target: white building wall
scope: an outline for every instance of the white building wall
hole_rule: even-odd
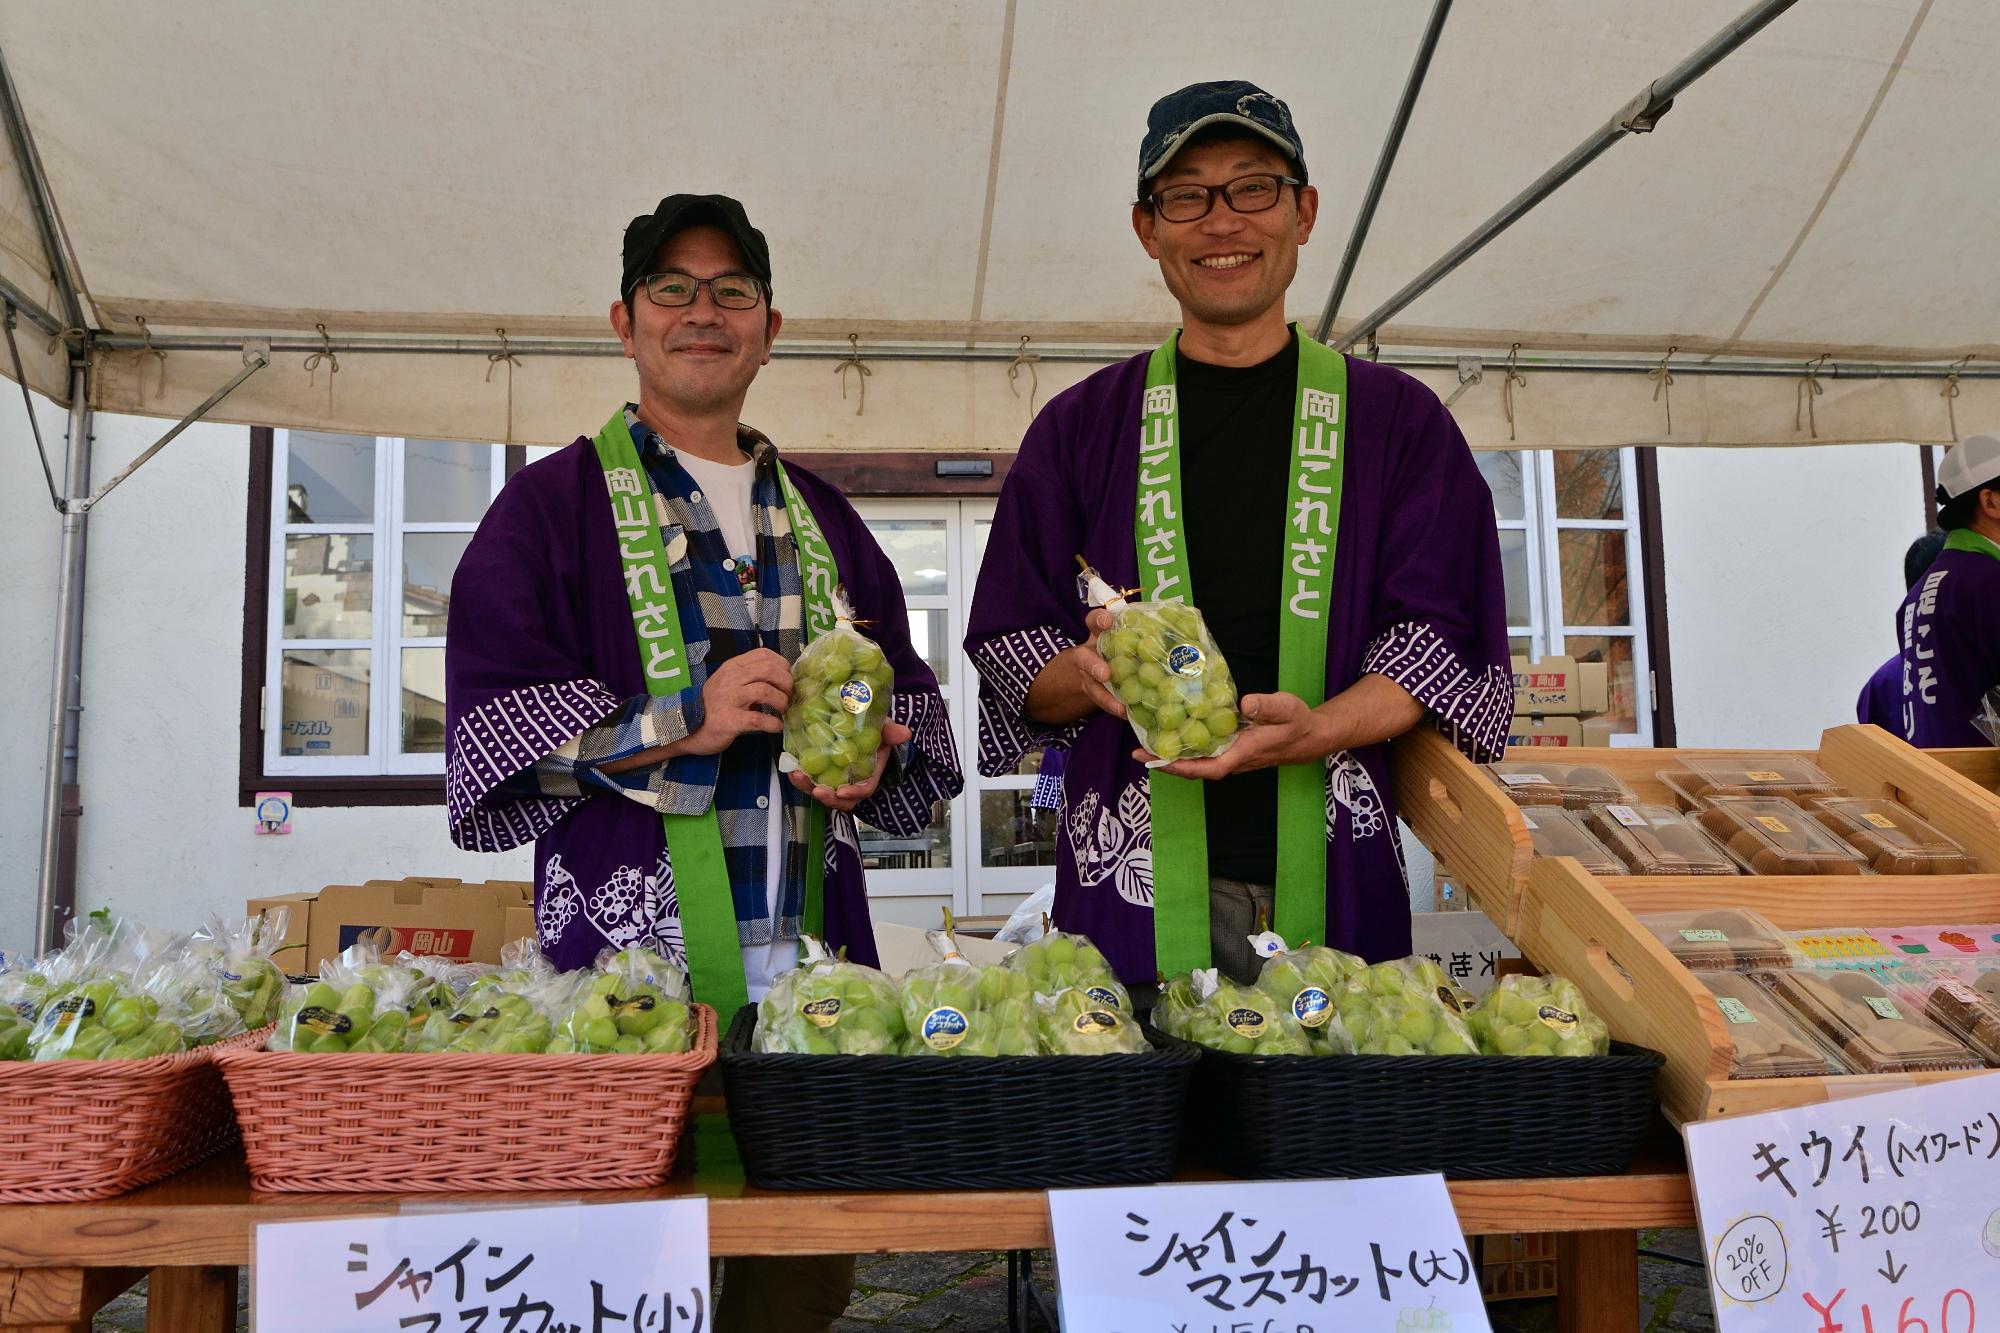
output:
[[[79,850],[78,905],[84,912],[101,905],[167,926],[189,928],[211,911],[240,912],[247,897],[378,877],[433,873],[471,879],[529,877],[529,853],[478,856],[452,847],[440,805],[296,810],[290,836],[257,836],[250,812],[237,804],[248,432],[243,426],[193,426],[103,503],[90,519],[81,768],[85,806]],[[0,585],[10,630],[0,640],[0,670],[19,685],[0,712],[0,739],[13,757],[0,771],[0,948],[23,945],[32,933],[50,663],[57,529],[17,401],[0,419],[0,542]],[[95,475],[102,482],[160,435],[167,422],[102,415],[96,419]],[[45,436],[55,422],[54,450],[60,451],[61,414],[44,403]]]
[[[1675,714],[1681,746],[1816,747],[1825,728],[1855,720],[1855,700],[1868,677],[1895,649],[1893,613],[1903,594],[1902,557],[1922,531],[1920,456],[1908,445],[1775,449],[1659,449],[1658,454],[1665,581]]]

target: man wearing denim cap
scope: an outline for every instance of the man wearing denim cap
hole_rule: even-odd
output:
[[[936,677],[914,649],[898,574],[846,499],[740,420],[747,393],[779,330],[768,245],[734,198],[673,195],[626,227],[621,284],[608,316],[637,372],[637,400],[616,407],[601,430],[523,469],[494,501],[455,572],[447,637],[447,807],[453,841],[472,850],[501,851],[534,840],[539,947],[560,970],[590,967],[604,950],[645,947],[688,967],[694,998],[715,1008],[724,1026],[797,960],[800,934],[816,934],[857,961],[876,962],[855,822],[915,837],[962,784]],[[840,587],[895,671],[887,716],[876,739],[851,741],[875,766],[866,779],[833,788],[780,770],[780,733],[801,648],[834,627],[833,592]],[[848,1304],[852,1258],[729,1260],[717,1330],[825,1330]]]
[[[1409,954],[1411,921],[1384,743],[1427,718],[1472,759],[1499,757],[1513,704],[1500,559],[1491,497],[1455,424],[1429,389],[1400,371],[1327,350],[1286,321],[1284,301],[1318,214],[1300,135],[1285,102],[1250,83],[1232,80],[1187,86],[1153,105],[1139,153],[1132,227],[1180,307],[1180,328],[1161,348],[1099,372],[1053,400],[1030,427],[999,500],[989,546],[1011,557],[982,571],[965,642],[981,677],[980,770],[1013,773],[1029,749],[1066,749],[1054,924],[1093,937],[1129,984],[1209,965],[1248,980],[1260,910],[1293,947],[1324,943],[1378,960]],[[1202,721],[1197,744],[1230,733],[1230,749],[1199,760],[1139,750],[1096,644],[1112,618],[1080,601],[1075,559],[1080,553],[1108,584],[1199,607],[1240,692],[1240,714]],[[1154,743],[1177,753],[1192,729],[1160,725]],[[1207,669],[1198,654],[1167,664],[1179,676]]]

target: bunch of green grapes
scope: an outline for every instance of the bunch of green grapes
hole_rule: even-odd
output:
[[[880,972],[863,965],[828,959],[782,973],[759,1005],[759,1016],[753,1040],[756,1050],[766,1053],[832,1054],[898,1054],[906,1029],[896,984]]]
[[[1164,988],[1154,1012],[1154,1023],[1172,1035],[1221,1051],[1247,1055],[1304,1055],[1314,1053],[1314,1046],[1286,1003],[1259,989],[1216,978],[1212,989],[1191,977],[1178,978]]]
[[[1462,1001],[1441,970],[1425,958],[1373,964],[1336,997],[1336,1013],[1361,1054],[1420,1055],[1477,1054],[1477,1046],[1461,1015]]]
[[[1317,1053],[1352,1053],[1352,1039],[1337,1018],[1336,998],[1369,967],[1364,960],[1354,955],[1317,945],[1272,956],[1264,961],[1255,987],[1278,1002],[1297,1022]]]
[[[1227,748],[1238,728],[1237,693],[1231,674],[1197,610],[1180,602],[1130,603],[1117,613],[1113,628],[1099,636],[1096,648],[1111,670],[1110,689],[1123,704],[1140,743],[1163,760],[1209,757]]]
[[[1032,1055],[1038,1052],[1036,1023],[1032,1003],[1033,989],[1027,974],[1004,966],[980,966],[954,959],[914,970],[901,979],[901,1009],[907,1034],[902,1049],[904,1054],[954,1056]]]
[[[1146,1053],[1150,1048],[1136,1020],[1127,1012],[1105,1006],[1085,990],[1069,989],[1053,995],[1035,996],[1040,1048],[1043,1054],[1092,1056],[1125,1053]]]
[[[1467,1022],[1482,1052],[1504,1055],[1571,1056],[1605,1055],[1610,1048],[1607,1024],[1589,1009],[1574,982],[1562,977],[1505,976],[1467,1016]]]
[[[793,692],[784,718],[783,747],[815,784],[835,788],[871,777],[893,689],[894,672],[879,646],[844,624],[809,643],[793,666]]]
[[[652,975],[641,964],[621,953],[609,961],[613,964],[590,978],[566,1014],[560,1018],[546,1050],[553,1054],[677,1054],[689,1051],[692,1041],[691,1011],[685,999],[685,987],[661,982],[659,976],[678,976],[677,969]]]
[[[107,977],[87,983],[59,986],[50,992],[24,1044],[32,1060],[145,1058],[184,1050],[186,1041],[177,1025],[161,1016],[159,999],[134,990],[125,977]]]
[[[1128,1015],[1132,1013],[1131,1001],[1102,952],[1083,935],[1061,931],[1049,931],[1006,957],[1005,966],[1024,974],[1035,994],[1054,994],[1070,988],[1086,992],[1103,1007],[1116,1008]]]

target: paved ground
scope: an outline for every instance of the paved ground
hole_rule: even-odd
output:
[[[1006,1328],[1006,1255],[928,1253],[864,1257],[857,1266],[856,1290],[846,1316],[834,1326],[837,1333],[857,1333],[873,1329],[974,1331]],[[1701,1268],[1673,1262],[1672,1258],[1699,1258],[1699,1246],[1692,1231],[1645,1232],[1641,1238],[1641,1326],[1645,1333],[1715,1333]],[[1545,1300],[1495,1302],[1489,1312],[1496,1333],[1547,1333],[1554,1328],[1553,1302]],[[145,1333],[143,1285],[103,1308],[94,1324],[95,1333]],[[1055,1302],[1046,1252],[1036,1254],[1035,1277],[1052,1311]]]

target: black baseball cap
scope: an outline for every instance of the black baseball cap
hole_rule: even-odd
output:
[[[674,235],[690,226],[713,225],[725,231],[739,246],[747,273],[761,280],[769,290],[772,275],[768,245],[762,233],[751,225],[740,201],[720,194],[682,194],[664,197],[652,213],[633,218],[624,232],[622,298],[649,272],[662,246]]]
[[[1138,161],[1138,193],[1143,199],[1148,182],[1166,166],[1191,135],[1216,124],[1242,128],[1248,137],[1262,138],[1280,150],[1295,165],[1301,183],[1307,178],[1302,144],[1288,106],[1282,100],[1246,80],[1228,80],[1192,84],[1157,100],[1150,110]]]

